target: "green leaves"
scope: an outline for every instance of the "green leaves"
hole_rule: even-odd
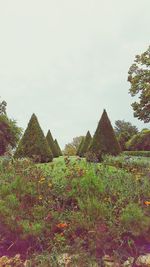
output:
[[[143,120],[147,124],[150,120],[150,45],[146,52],[136,56],[134,62],[135,62],[130,68],[128,74],[128,81],[130,82],[131,86],[132,87],[128,90],[132,97],[133,97],[139,94],[139,102],[136,102],[132,103],[133,110],[134,112],[134,116],[141,120]]]
[[[35,114],[33,114],[30,120],[23,136],[20,142],[16,152],[15,155],[16,158],[27,157],[31,158],[36,162],[51,162],[53,157],[49,147],[46,139],[42,130],[40,126],[37,118]]]
[[[106,110],[104,110],[99,122],[96,130],[92,140],[91,144],[89,148],[89,152],[93,152],[97,157],[98,161],[101,161],[102,155],[105,154],[109,154],[116,155],[120,153],[121,151],[120,145],[119,144],[117,140],[113,129],[110,121],[107,114]]]

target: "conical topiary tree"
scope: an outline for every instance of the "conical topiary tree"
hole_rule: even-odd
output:
[[[88,131],[85,138],[83,143],[79,152],[79,155],[82,157],[84,157],[86,152],[87,152],[89,147],[91,143],[92,138],[90,132]]]
[[[82,148],[84,141],[85,137],[82,137],[81,141],[77,150],[76,155],[80,156],[80,152]]]
[[[102,154],[107,154],[116,155],[120,153],[121,151],[120,145],[119,144],[117,140],[112,126],[107,114],[106,110],[104,110],[95,133],[89,149],[89,152],[93,153],[95,157],[95,154],[97,158],[100,162]]]
[[[58,152],[59,156],[62,156],[62,152],[58,143],[57,139],[56,138],[54,142]]]
[[[35,162],[48,162],[52,161],[53,157],[51,151],[49,147],[46,139],[42,130],[40,126],[37,118],[35,114],[33,114],[30,120],[22,138],[20,142],[16,151],[15,156],[17,158],[24,157],[28,157],[34,159]]]
[[[59,154],[57,150],[57,148],[55,144],[51,133],[49,129],[46,137],[46,138],[49,145],[50,149],[52,152],[54,158],[59,156]]]

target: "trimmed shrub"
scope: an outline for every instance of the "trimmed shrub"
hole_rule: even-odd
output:
[[[81,141],[77,150],[76,155],[80,156],[80,152],[82,148],[84,141],[85,137],[83,137]]]
[[[132,151],[133,149],[134,151],[139,150],[150,151],[150,130],[147,129],[142,131],[141,132],[136,135],[135,135],[126,143],[126,147],[127,149]]]
[[[84,157],[86,152],[87,152],[91,142],[92,138],[90,132],[88,131],[85,138],[83,143],[81,147],[79,155],[82,157]]]
[[[40,126],[37,118],[35,114],[33,114],[30,120],[22,138],[19,144],[15,153],[15,157],[18,158],[27,157],[31,158],[36,162],[42,162],[40,163],[48,162],[52,161],[53,157],[50,149],[47,142],[43,132]]]
[[[115,156],[119,154],[121,151],[121,149],[114,132],[113,128],[106,112],[106,110],[104,110],[102,115],[95,133],[91,144],[89,150],[91,152],[96,156],[99,161],[101,161],[101,156],[104,154],[110,154]]]
[[[54,158],[59,157],[59,151],[58,153],[57,148],[55,144],[54,140],[50,131],[49,129],[46,137],[46,138],[49,145],[50,149],[52,152],[52,154]]]
[[[57,139],[56,138],[54,142],[58,152],[59,156],[62,156],[62,152],[58,143]]]

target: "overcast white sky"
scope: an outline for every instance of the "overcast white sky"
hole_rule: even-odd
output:
[[[132,117],[133,113],[130,104],[134,100],[128,93],[130,85],[127,81],[128,70],[134,59],[135,55],[145,51],[148,47],[150,42],[150,0],[0,0],[0,92],[1,100],[5,99],[8,104],[7,110],[9,117],[16,119],[19,125],[25,129],[30,118],[33,112],[37,115],[41,126],[45,134],[49,128],[55,138],[56,137],[62,147],[76,136],[85,135],[88,129],[93,134],[96,128],[104,107],[107,111],[110,119],[114,125],[115,120],[122,119],[129,121],[141,128],[149,126]]]

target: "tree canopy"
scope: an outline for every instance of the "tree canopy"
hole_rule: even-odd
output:
[[[134,62],[130,68],[128,74],[128,81],[130,82],[131,86],[129,91],[132,97],[137,96],[139,97],[139,102],[135,101],[132,105],[134,113],[134,116],[143,121],[146,123],[150,122],[150,45],[149,48],[145,52],[140,55],[136,55]]]
[[[130,139],[131,139],[132,136],[138,133],[138,128],[130,123],[131,122],[127,122],[123,120],[118,120],[116,121],[115,122],[115,128],[114,126],[115,133],[120,144],[122,150],[125,150],[126,148],[126,142]]]
[[[1,101],[3,102],[0,102],[0,155],[4,155],[9,147],[11,148],[15,148],[16,147],[19,140],[21,136],[22,132],[22,128],[17,126],[17,122],[16,121],[9,118],[8,117],[6,113],[6,108],[7,104],[5,101]]]
[[[128,150],[137,150],[146,151],[150,151],[150,130],[148,129],[143,129],[141,132],[135,135],[128,141],[126,145]]]

